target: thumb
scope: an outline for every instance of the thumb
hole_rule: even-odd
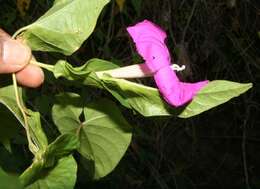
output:
[[[30,48],[20,42],[7,37],[4,37],[0,38],[0,73],[13,73],[18,71],[24,68],[29,62],[31,58],[31,52]]]

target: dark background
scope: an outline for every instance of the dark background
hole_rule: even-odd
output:
[[[77,53],[68,58],[75,65],[80,65],[90,58],[96,57],[110,60],[122,66],[133,64],[140,60],[129,37],[126,32],[126,27],[144,19],[148,19],[159,25],[167,31],[168,36],[167,43],[173,58],[178,64],[185,64],[187,68],[180,76],[184,81],[197,81],[206,78],[210,80],[222,79],[245,83],[252,82],[255,86],[245,94],[209,111],[190,119],[168,118],[145,118],[121,107],[122,111],[134,129],[134,136],[131,144],[126,154],[115,170],[108,176],[96,182],[88,181],[83,168],[79,170],[77,188],[134,189],[147,189],[232,188],[260,188],[260,82],[260,67],[259,40],[258,31],[260,31],[260,0],[218,0],[214,1],[206,0],[126,0],[123,11],[119,10],[117,4],[113,1],[104,9],[94,32]],[[107,96],[112,99],[110,95],[94,89],[86,89],[72,85],[68,82],[56,81],[49,74],[45,83],[40,89],[27,91],[27,104],[41,112],[45,129],[49,136],[56,135],[58,131],[48,121],[50,117],[49,112],[52,105],[53,96],[58,92],[67,90],[83,94],[87,90],[89,95],[85,98],[91,99],[97,96]],[[31,23],[46,11],[53,3],[49,0],[32,0],[29,9],[22,13],[17,8],[15,0],[0,0],[0,26],[11,34],[21,27]],[[9,154],[4,148],[0,146],[0,165],[9,171],[20,172],[30,163],[30,156],[23,138],[21,134],[12,141],[13,154]],[[45,62],[50,63],[60,55],[42,53],[34,55]],[[151,79],[136,81],[149,85],[154,85]]]

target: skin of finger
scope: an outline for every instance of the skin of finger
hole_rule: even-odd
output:
[[[9,73],[14,73],[24,68],[26,65],[6,65],[1,63],[1,60],[0,63],[0,74]]]
[[[28,65],[26,66],[32,58],[32,56],[30,48],[23,43],[20,39],[15,40],[11,39],[10,35],[0,28],[0,73],[13,73],[17,71],[16,76],[18,83],[24,86],[29,87],[35,88],[40,86],[43,83],[44,79],[44,74],[42,70],[42,69],[37,66],[33,65]],[[10,47],[12,53],[11,60],[7,60],[7,64],[3,62],[2,57],[4,47],[3,43],[7,41],[7,42],[11,43]],[[12,64],[14,63],[19,63],[17,64]]]
[[[3,54],[3,45],[6,40],[11,39],[10,35],[8,35],[5,31],[0,28],[0,73],[10,73],[18,71],[22,69],[24,67],[20,65],[9,65],[3,64],[3,58],[2,60]]]
[[[29,63],[29,62],[31,58],[31,52],[30,48],[23,44],[15,40],[11,39],[7,39],[5,40],[0,40],[1,50],[1,56],[0,72],[5,73],[11,73],[16,72],[20,70]]]
[[[11,38],[11,36],[3,30],[0,28],[0,38]]]
[[[35,65],[33,65],[29,64],[22,70],[16,73],[16,77],[19,84],[26,87],[35,88],[39,87],[44,81],[44,74],[41,68]]]
[[[10,35],[0,28],[0,73],[13,73],[22,70],[29,62],[31,58],[31,49],[20,40],[18,38],[17,40],[11,39]]]

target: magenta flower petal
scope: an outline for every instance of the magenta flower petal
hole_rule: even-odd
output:
[[[203,81],[195,83],[188,83],[180,82],[177,77],[173,70],[169,67],[165,67],[154,74],[154,78],[158,88],[161,93],[166,101],[170,104],[176,107],[183,105],[188,102],[195,96],[197,92],[203,88],[208,82],[209,81]]]
[[[167,36],[165,32],[159,27],[153,23],[147,20],[143,20],[145,21],[138,23],[134,26],[130,27],[127,28],[128,33],[131,35],[134,41],[135,42],[143,39],[142,38],[142,37],[153,38],[162,42],[163,43]],[[145,36],[142,35],[145,33]]]
[[[126,28],[129,34],[130,34],[134,42],[135,42],[138,53],[142,56],[145,61],[145,63],[152,73],[154,73],[154,78],[158,88],[160,92],[163,96],[166,101],[170,104],[177,107],[183,105],[191,100],[197,93],[200,90],[206,85],[207,85],[208,81],[203,81],[195,83],[188,83],[180,82],[174,71],[170,67],[171,61],[170,54],[166,45],[164,41],[166,37],[166,33],[157,26],[149,21],[145,20],[139,23],[134,26]]]
[[[137,50],[139,53],[143,58],[144,59],[147,66],[152,72],[155,72],[164,67],[170,65],[170,54],[167,47],[164,42],[166,35],[164,31],[163,31],[158,27],[152,23],[146,20],[140,23],[139,23],[132,27],[128,27],[127,30],[133,39],[136,45]]]

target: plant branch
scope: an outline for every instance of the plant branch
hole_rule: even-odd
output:
[[[52,72],[54,71],[54,66],[52,65],[47,64],[32,60],[31,59],[30,64],[36,65],[49,71]]]
[[[22,99],[20,97],[18,88],[17,81],[15,73],[12,73],[12,78],[13,84],[15,95],[17,105],[22,114],[24,121],[24,127],[26,131],[26,135],[28,143],[29,148],[32,153],[35,154],[39,150],[37,146],[32,142],[29,129],[29,125],[26,112],[26,106],[25,108],[22,104]],[[25,29],[26,28],[22,28],[16,32],[15,33],[12,37],[12,39],[15,39],[17,35]]]
[[[29,148],[31,151],[31,152],[35,154],[38,150],[38,149],[34,144],[31,139],[29,128],[28,120],[27,117],[26,112],[26,108],[22,105],[19,94],[18,89],[16,77],[14,73],[12,75],[13,84],[15,93],[16,101],[17,105],[21,112],[24,120],[24,127],[26,131],[27,140],[28,142]]]
[[[18,30],[13,34],[12,39],[15,39],[17,36],[28,28],[28,26],[24,27],[23,27]]]

